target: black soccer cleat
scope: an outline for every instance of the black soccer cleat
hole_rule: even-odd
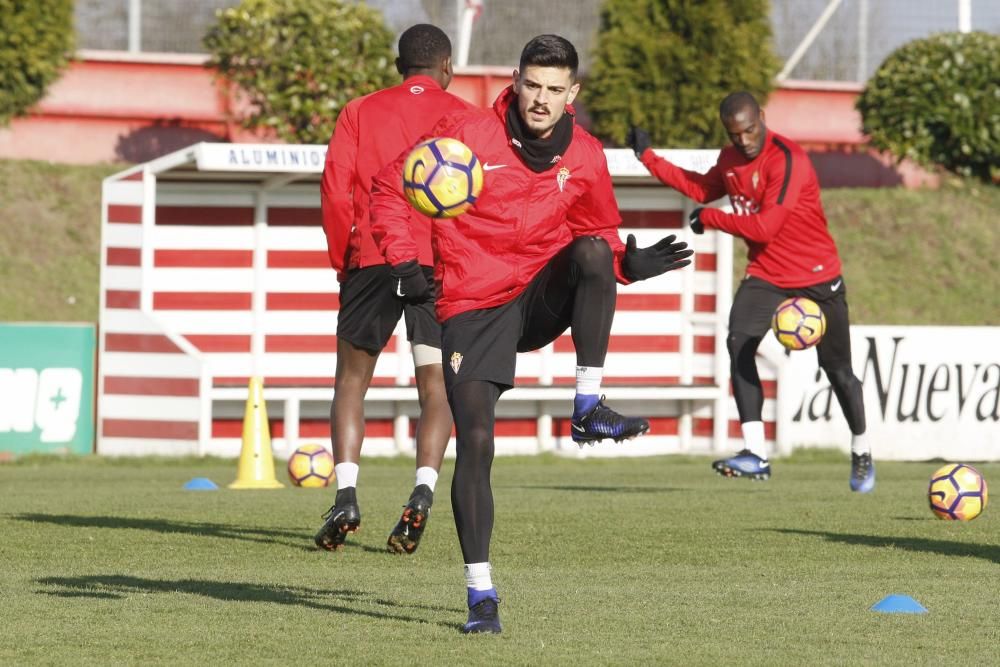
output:
[[[482,600],[470,608],[467,621],[462,628],[463,634],[474,634],[479,633],[500,634],[502,630],[498,613],[498,606],[499,600],[489,597]]]
[[[720,475],[731,478],[744,477],[757,481],[763,481],[769,479],[771,475],[771,468],[768,461],[754,454],[749,449],[745,449],[730,458],[718,460],[712,463],[712,468]]]
[[[589,444],[608,438],[612,439],[616,442],[634,438],[645,433],[649,430],[649,423],[645,418],[627,417],[619,414],[604,404],[603,395],[595,407],[581,417],[571,419],[572,440],[580,445]]]
[[[408,501],[398,522],[388,538],[387,547],[390,552],[411,554],[416,550],[427,523],[433,499],[433,493],[425,483],[415,487]]]
[[[348,487],[337,491],[335,503],[323,516],[326,521],[314,538],[317,547],[331,551],[341,550],[349,533],[355,533],[359,528],[361,523],[360,510],[356,500],[356,487]]]

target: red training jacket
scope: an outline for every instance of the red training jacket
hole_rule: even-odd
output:
[[[385,260],[371,236],[369,217],[371,178],[386,164],[411,147],[446,114],[458,110],[474,108],[470,103],[444,91],[433,78],[421,75],[408,78],[401,84],[351,100],[341,112],[328,147],[321,185],[321,205],[330,261],[341,282],[349,269],[385,264]],[[429,221],[414,210],[411,215],[412,227],[418,250],[413,256],[426,266],[432,265]]]
[[[748,247],[748,273],[780,287],[800,288],[832,280],[841,273],[841,262],[822,208],[819,185],[813,166],[802,148],[787,138],[768,131],[762,152],[750,162],[733,146],[723,148],[715,165],[705,175],[679,168],[647,149],[640,160],[660,181],[699,202],[706,203],[728,194],[734,213],[728,214],[719,209],[707,208],[699,216],[706,228],[714,228],[744,238]]]
[[[621,221],[604,152],[599,141],[575,124],[571,142],[559,163],[539,174],[523,163],[511,142],[504,119],[508,106],[517,100],[510,86],[494,102],[493,109],[471,111],[445,116],[429,135],[457,138],[471,148],[484,168],[484,186],[475,205],[457,218],[432,220],[435,279],[438,286],[437,316],[442,321],[466,311],[494,307],[510,301],[520,294],[543,266],[575,237],[589,235],[605,237],[613,251],[616,276],[621,283],[629,283],[620,270],[625,248],[617,232]],[[415,258],[420,253],[419,238],[413,226],[404,223],[412,218],[402,190],[402,169],[404,154],[374,177],[372,192],[372,232],[389,262],[394,264]]]

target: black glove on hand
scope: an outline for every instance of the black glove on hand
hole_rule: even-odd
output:
[[[411,302],[420,302],[429,297],[431,292],[429,284],[418,261],[413,259],[393,266],[390,273],[393,283],[393,288],[396,296]]]
[[[700,235],[704,233],[705,229],[704,224],[701,222],[700,217],[703,207],[699,207],[692,211],[692,212],[689,216],[690,227],[694,233]]]
[[[630,233],[627,238],[625,255],[623,261],[623,271],[626,277],[632,281],[645,280],[675,269],[681,268],[690,264],[691,260],[687,258],[693,255],[693,250],[687,249],[687,242],[675,242],[675,234],[665,237],[650,247],[641,249],[637,248],[635,236]]]
[[[637,127],[631,127],[626,136],[626,142],[633,150],[637,158],[641,158],[642,153],[652,146],[650,136],[644,129]]]

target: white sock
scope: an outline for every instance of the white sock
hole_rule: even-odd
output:
[[[603,375],[603,368],[597,367],[576,366],[576,393],[580,395],[588,395],[592,396],[600,394]]]
[[[491,567],[489,562],[481,562],[479,563],[468,563],[464,565],[465,576],[467,588],[482,591],[491,590],[493,586],[491,579]]]
[[[438,478],[438,471],[429,466],[422,466],[416,469],[416,474],[415,487],[423,484],[428,486],[433,493],[435,489],[436,482]]]
[[[337,486],[338,490],[349,487],[356,487],[359,473],[359,465],[356,463],[345,462],[335,464],[335,473],[337,481]]]
[[[745,446],[752,453],[756,455],[766,462],[767,459],[767,450],[764,432],[764,425],[762,421],[742,422],[741,428]]]
[[[871,450],[870,443],[865,433],[852,435],[851,448],[852,453],[858,455],[867,454],[871,455]]]

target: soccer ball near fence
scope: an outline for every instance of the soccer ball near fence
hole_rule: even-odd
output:
[[[483,172],[479,161],[468,146],[455,139],[445,137],[431,139],[420,144],[413,149],[405,161],[403,172],[403,187],[406,197],[417,210],[431,217],[448,218],[460,215],[475,203],[483,184]]]
[[[792,297],[781,302],[775,311],[772,317],[771,327],[775,336],[784,347],[790,350],[803,350],[814,346],[820,341],[825,332],[826,326],[825,316],[817,303],[805,297]]]
[[[931,511],[939,518],[949,520],[969,521],[979,516],[986,507],[988,499],[988,490],[986,481],[976,469],[968,465],[950,463],[936,470],[931,477],[928,494]]]
[[[331,453],[321,445],[315,444],[305,444],[295,450],[289,458],[287,467],[290,480],[293,485],[308,488],[319,488],[328,486],[335,477],[334,470],[334,459]]]

